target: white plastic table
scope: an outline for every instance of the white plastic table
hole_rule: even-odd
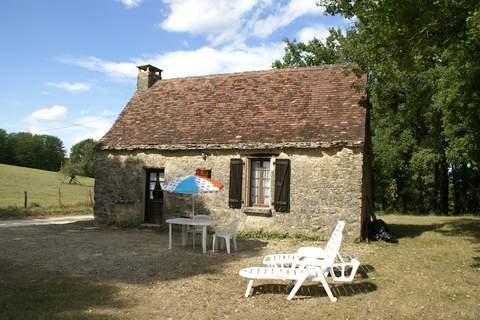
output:
[[[206,251],[207,228],[208,226],[213,225],[213,222],[201,221],[194,221],[193,219],[185,218],[173,218],[171,219],[167,219],[165,222],[169,224],[169,249],[172,249],[172,224],[182,225],[182,246],[186,246],[186,226],[190,225],[193,226],[202,226],[202,247],[204,255]]]

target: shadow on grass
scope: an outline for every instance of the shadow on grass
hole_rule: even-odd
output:
[[[26,208],[14,206],[0,207],[0,219],[6,220],[17,219],[23,219],[40,217],[47,216],[53,216],[76,215],[83,215],[92,214],[93,210],[91,206],[81,205],[69,205],[65,206],[33,206]]]
[[[388,224],[388,227],[397,238],[414,238],[419,236],[426,232],[434,231],[435,232],[440,233],[446,236],[462,236],[471,237],[474,242],[480,242],[480,220],[463,218],[461,219],[441,223],[429,224]]]
[[[479,255],[479,256],[473,257],[473,262],[471,266],[474,268],[479,269],[480,271],[480,251],[478,248],[475,253]]]
[[[463,218],[461,219],[453,220],[448,222],[425,225],[419,224],[390,224],[388,225],[390,229],[397,238],[414,238],[419,236],[425,232],[429,232],[431,231],[449,237],[467,237],[472,243],[476,245],[480,244],[480,220],[474,219]],[[474,268],[480,268],[480,255],[472,257],[473,261],[471,266]],[[475,251],[477,255],[480,253],[480,249],[477,248]]]
[[[97,308],[102,309],[106,307],[115,308],[122,308],[126,303],[114,298],[116,290],[113,286],[96,284],[84,278],[72,277],[63,273],[51,272],[35,268],[16,265],[4,260],[0,260],[0,319],[115,319],[106,314],[99,314]]]
[[[365,281],[365,282],[342,284],[330,284],[330,287],[334,296],[338,298],[352,296],[360,294],[366,294],[377,290],[377,285],[371,282]],[[303,285],[296,294],[295,299],[301,299],[317,297],[324,297],[328,300],[326,292],[320,284],[313,283],[311,284]],[[254,287],[253,294],[282,294],[286,297],[292,288],[290,284],[262,284]]]
[[[368,273],[373,272],[375,271],[375,267],[371,265],[360,265],[357,271],[357,274],[363,279],[368,279],[369,277]]]

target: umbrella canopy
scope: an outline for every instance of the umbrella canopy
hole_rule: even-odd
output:
[[[223,184],[217,181],[208,178],[195,175],[191,175],[180,178],[174,179],[165,185],[164,184],[163,190],[169,192],[175,193],[190,194],[217,192],[224,188]]]
[[[194,175],[190,175],[184,177],[171,180],[171,181],[163,186],[163,190],[168,192],[184,194],[192,194],[192,213],[194,217],[195,215],[194,194],[218,192],[224,188],[223,184],[219,182],[205,177]]]

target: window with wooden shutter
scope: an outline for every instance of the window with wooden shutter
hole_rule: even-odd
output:
[[[286,159],[276,159],[275,166],[275,183],[274,206],[275,210],[279,212],[289,212],[290,208],[290,170],[291,172],[290,164],[290,160]]]
[[[229,208],[241,208],[242,204],[242,187],[243,165],[243,161],[240,159],[231,159],[230,166],[230,171],[229,194]]]

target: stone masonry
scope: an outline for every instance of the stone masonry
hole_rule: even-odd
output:
[[[241,230],[258,230],[319,235],[326,238],[337,221],[341,219],[346,221],[345,235],[350,239],[359,238],[362,204],[362,180],[363,146],[339,147],[326,148],[287,148],[279,150],[256,150],[254,154],[248,150],[217,150],[213,151],[197,150],[161,150],[143,151],[111,150],[97,150],[96,157],[95,211],[95,219],[104,222],[124,222],[138,224],[144,222],[145,202],[146,168],[164,168],[166,180],[195,173],[196,168],[212,169],[212,178],[225,184],[225,190],[218,193],[195,196],[195,212],[210,214],[217,223],[227,222],[237,218],[241,220]],[[247,163],[248,157],[261,155],[272,158],[272,163],[277,158],[286,158],[291,160],[290,212],[286,213],[275,212],[273,205],[270,207],[271,215],[252,214],[252,210],[242,205],[242,209],[231,209],[228,205],[230,158],[241,158]],[[165,193],[163,218],[191,214],[192,197]],[[274,165],[271,166],[271,199],[273,199]],[[243,176],[243,187],[246,192],[246,180],[247,171],[244,167]],[[202,157],[203,152],[207,157]]]

